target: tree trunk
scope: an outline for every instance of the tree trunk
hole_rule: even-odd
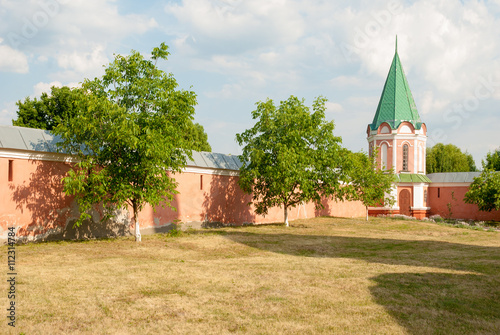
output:
[[[366,221],[369,221],[368,208],[369,207],[365,206],[366,210]]]
[[[141,242],[141,236],[139,226],[138,214],[137,209],[137,205],[135,201],[133,203],[133,211],[135,230],[135,241],[137,242]]]
[[[284,222],[287,228],[288,226],[289,228],[288,216],[288,212],[287,207],[288,206],[284,205]]]

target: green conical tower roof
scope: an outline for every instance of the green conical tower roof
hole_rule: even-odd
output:
[[[422,124],[420,117],[413,98],[399,57],[397,51],[397,38],[396,41],[396,50],[384,87],[377,109],[375,116],[369,127],[373,130],[377,130],[381,123],[386,122],[394,129],[398,128],[402,121],[408,121],[412,123],[416,129],[420,129]]]

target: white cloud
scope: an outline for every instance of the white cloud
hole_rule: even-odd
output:
[[[305,26],[302,16],[291,3],[283,0],[255,0],[236,2],[219,1],[219,2],[200,0],[184,0],[179,4],[168,4],[165,8],[166,13],[174,16],[181,26],[177,28],[179,36],[188,33],[193,36],[193,42],[207,49],[212,49],[214,53],[222,51],[241,52],[269,46],[275,47],[279,45],[285,45],[294,41],[304,34]]]
[[[359,76],[347,76],[341,75],[330,80],[330,83],[335,87],[341,88],[350,87],[359,87],[366,84],[366,82],[362,80]]]
[[[42,94],[43,93],[50,93],[53,86],[58,87],[67,86],[71,88],[78,87],[80,86],[80,84],[75,82],[71,82],[64,85],[59,81],[55,81],[48,83],[44,82],[40,82],[34,85],[34,90],[32,95],[29,96],[32,98],[39,98]]]
[[[4,103],[4,108],[0,109],[0,124],[7,125],[12,125],[12,119],[16,119],[16,113],[17,107],[14,102],[7,102],[9,103]]]
[[[108,63],[112,52],[116,51],[122,39],[135,35],[140,35],[159,26],[153,18],[136,14],[120,14],[116,1],[86,0],[64,1],[56,0],[34,1],[16,1],[2,0],[2,5],[5,9],[0,12],[0,34],[7,36],[5,43],[9,43],[13,49],[9,49],[11,57],[0,57],[0,65],[6,61],[18,60],[12,67],[19,72],[27,72],[27,58],[21,54],[21,50],[26,54],[35,54],[38,62],[50,63],[54,58],[64,71],[58,72],[54,69],[52,79],[63,81],[72,81],[81,80],[85,77],[99,73],[100,68]],[[0,55],[5,54],[7,48],[0,46]],[[113,45],[112,50],[108,49],[108,45]]]
[[[434,91],[430,90],[427,90],[415,96],[415,100],[419,101],[419,105],[417,107],[421,116],[425,116],[425,115],[433,113],[437,110],[439,111],[443,109],[450,104],[450,101],[445,99],[436,99]]]
[[[65,29],[69,29],[72,36],[79,33],[87,37],[91,37],[97,41],[109,41],[115,38],[122,38],[130,34],[141,34],[149,30],[158,26],[157,22],[152,18],[149,18],[143,15],[131,14],[127,14],[123,15],[119,13],[116,1],[86,0],[78,0],[76,1],[70,1],[61,7],[61,12],[57,19],[59,24],[64,25]]]
[[[245,92],[240,84],[224,84],[221,90],[220,90],[216,92],[206,92],[205,95],[206,96],[210,98],[217,99],[230,99],[241,98],[245,96]]]
[[[344,111],[344,109],[341,104],[332,102],[326,102],[325,107],[326,105],[326,112],[333,113],[339,113]]]
[[[56,56],[58,64],[62,69],[74,71],[80,73],[94,73],[104,65],[106,65],[109,61],[105,53],[103,45],[96,45],[91,47],[91,50],[82,53],[75,50],[70,52],[60,54]]]
[[[42,93],[50,93],[51,91],[51,87],[55,86],[56,87],[62,87],[63,85],[58,81],[53,81],[55,82],[47,83],[41,82],[37,83],[34,87],[34,94],[31,96],[36,98],[40,97]]]
[[[27,73],[29,70],[28,60],[25,54],[17,50],[12,49],[11,47],[6,45],[0,44],[0,71],[8,72],[23,73]]]

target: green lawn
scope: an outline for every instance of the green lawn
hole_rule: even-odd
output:
[[[500,334],[500,233],[450,227],[426,222],[373,219],[369,222],[354,219],[318,218],[292,222],[292,227],[270,226],[231,228],[196,231],[174,237],[161,234],[143,237],[143,242],[138,244],[131,238],[77,242],[42,243],[17,246],[17,327],[11,330],[5,317],[0,326],[0,333],[53,334],[141,334],[145,333],[208,334]],[[0,306],[8,307],[6,281],[2,279]],[[7,268],[7,247],[2,247],[2,264]]]

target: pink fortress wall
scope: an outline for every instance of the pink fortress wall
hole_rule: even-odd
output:
[[[173,204],[177,211],[166,208],[158,207],[155,213],[150,207],[144,208],[139,218],[142,228],[161,226],[176,220],[183,222],[220,222],[226,224],[263,223],[283,222],[283,209],[276,207],[271,209],[266,216],[255,214],[253,206],[247,206],[251,199],[251,195],[245,193],[238,187],[238,176],[230,176],[190,173],[184,173],[174,176],[179,184],[177,189],[180,193],[175,196]],[[324,209],[316,209],[313,203],[303,204],[289,210],[289,220],[322,216],[355,217],[362,217],[365,213],[365,207],[359,202],[338,202],[325,200],[323,203]]]
[[[84,227],[77,231],[69,232],[77,215],[74,199],[65,195],[60,181],[69,169],[70,164],[61,162],[22,159],[0,158],[0,237],[5,238],[8,227],[16,225],[19,236],[38,237],[51,234],[57,238],[68,238],[91,237],[93,233],[90,227]],[[183,222],[220,222],[226,224],[262,223],[283,222],[283,209],[273,207],[266,216],[256,215],[252,207],[247,205],[251,200],[251,196],[242,192],[238,185],[238,176],[232,176],[185,172],[174,176],[178,183],[178,191],[172,204],[177,210],[159,207],[154,212],[150,206],[146,206],[139,215],[141,228],[167,226],[175,220]],[[289,213],[290,220],[320,216],[361,217],[365,215],[365,207],[359,202],[346,202],[324,201],[324,210],[316,210],[314,204],[308,203],[291,209]],[[9,160],[13,161],[13,180],[9,182]],[[123,224],[114,223],[121,229],[114,228],[113,234],[118,235],[123,232]],[[103,236],[110,235],[105,231],[96,235]],[[129,217],[123,222],[130,221]]]
[[[468,186],[451,186],[447,187],[439,186],[434,186],[431,183],[428,189],[428,202],[430,205],[430,215],[439,215],[444,218],[448,218],[450,216],[450,212],[448,208],[448,203],[451,204],[451,218],[457,219],[486,220],[500,221],[500,211],[495,211],[489,212],[479,211],[477,205],[467,204],[463,201],[464,195],[468,190]],[[438,188],[439,190],[439,198],[438,195]]]
[[[72,198],[64,195],[60,179],[69,169],[69,165],[61,162],[39,161],[19,159],[0,158],[0,237],[5,233],[7,227],[14,226],[18,227],[18,235],[23,236],[43,234],[53,229],[64,227],[70,213]],[[9,181],[9,160],[12,160],[12,181]]]

